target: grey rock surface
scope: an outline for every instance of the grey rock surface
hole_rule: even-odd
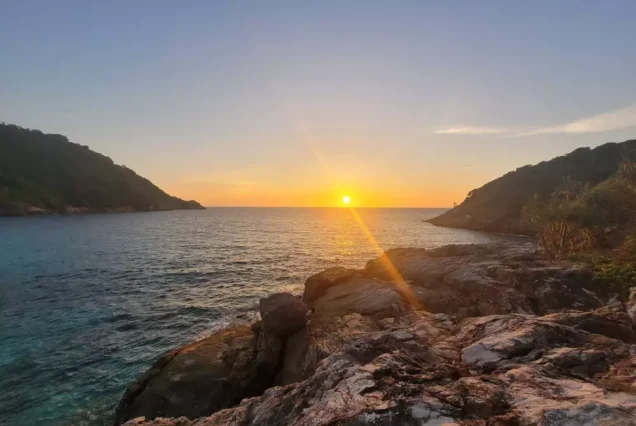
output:
[[[426,308],[412,305],[404,293],[404,286],[391,280],[376,258],[362,271],[338,269],[311,277],[305,301],[314,310],[307,325],[279,340],[265,325],[220,331],[209,344],[227,339],[219,337],[229,332],[234,342],[224,349],[232,360],[224,370],[214,370],[219,380],[238,386],[231,403],[213,387],[195,386],[169,388],[164,384],[184,366],[182,351],[163,359],[140,380],[142,390],[123,398],[128,406],[173,404],[170,413],[130,411],[128,426],[293,425],[464,425],[468,426],[573,425],[636,425],[636,339],[633,300],[609,302],[611,297],[581,264],[546,264],[535,255],[532,245],[510,245],[452,246],[434,250],[410,249],[391,250],[385,254]],[[200,358],[192,372],[193,385],[198,370],[203,378],[222,358],[219,347],[208,351],[208,362]],[[202,401],[197,412],[176,409],[173,401],[185,400]],[[262,334],[274,338],[258,346]],[[143,395],[156,387],[162,392]],[[265,377],[254,386],[254,377]],[[265,369],[271,373],[258,376]]]

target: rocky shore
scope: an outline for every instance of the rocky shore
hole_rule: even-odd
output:
[[[260,321],[238,323],[164,355],[126,391],[115,412],[115,424],[183,426],[244,425],[636,425],[636,291],[629,300],[609,293],[584,265],[546,262],[536,254],[534,244],[444,246],[435,250],[399,249],[387,251],[384,258],[373,259],[361,270],[333,268],[308,278],[302,299],[282,292],[260,300]],[[386,270],[387,258],[394,267],[401,279]]]
[[[141,209],[126,205],[115,208],[102,208],[80,207],[67,205],[56,209],[43,208],[35,205],[23,202],[0,203],[0,217],[23,216],[58,215],[76,215],[106,213],[123,213],[180,210],[205,210],[205,208],[195,201],[182,201],[178,207],[155,208],[151,206]]]

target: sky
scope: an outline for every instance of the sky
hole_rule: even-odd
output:
[[[0,0],[0,121],[64,135],[133,169],[172,195],[197,200],[207,206],[336,206],[347,193],[355,206],[444,207],[461,202],[469,191],[511,170],[562,155],[578,147],[636,138],[636,1],[532,1],[278,1],[97,1]]]

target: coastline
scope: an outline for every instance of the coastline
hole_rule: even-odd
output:
[[[424,221],[436,226],[455,229],[461,229],[506,235],[521,236],[531,237],[536,233],[528,227],[523,225],[520,220],[494,223],[486,223],[474,220],[469,217],[459,219],[453,217],[454,213],[452,208],[438,216]]]
[[[153,209],[146,209],[142,210],[133,208],[129,206],[111,209],[100,209],[66,206],[64,211],[38,208],[31,206],[17,211],[9,208],[0,208],[0,217],[22,217],[45,216],[62,216],[85,215],[109,213],[126,213],[149,212],[184,210],[206,210],[206,207],[198,205],[179,208]]]
[[[629,346],[636,342],[633,326],[636,319],[636,296],[622,301],[596,281],[585,265],[568,262],[550,263],[541,260],[533,243],[500,243],[476,245],[452,245],[431,249],[392,249],[385,253],[407,284],[397,282],[386,274],[383,257],[369,261],[364,269],[331,268],[307,278],[302,299],[281,292],[260,300],[261,320],[230,326],[164,355],[127,390],[116,411],[115,424],[144,425],[288,424],[292,425],[440,423],[482,425],[536,424],[548,419],[588,422],[608,419],[617,423],[636,418],[636,389],[625,385],[631,380],[621,367],[636,360]],[[574,394],[569,390],[573,385],[583,390]],[[570,393],[565,401],[558,395]]]

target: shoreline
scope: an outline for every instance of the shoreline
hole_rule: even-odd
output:
[[[564,261],[557,264],[542,261],[532,243],[496,243],[475,245],[451,245],[430,249],[393,249],[384,253],[406,280],[408,289],[389,279],[380,258],[370,260],[363,269],[331,268],[307,278],[302,299],[284,292],[260,300],[260,319],[244,325],[231,325],[164,355],[126,391],[116,411],[115,424],[176,426],[234,424],[287,424],[292,425],[365,424],[441,423],[487,425],[534,424],[548,418],[593,422],[603,418],[618,422],[636,417],[636,392],[623,387],[626,379],[617,368],[626,362],[636,362],[628,346],[635,342],[636,296],[618,303],[584,265]],[[600,364],[593,358],[577,361],[590,370],[587,376],[559,370],[563,378],[554,379],[557,360],[569,353],[562,348],[581,353],[600,352],[606,361]],[[579,392],[564,403],[558,396],[572,386],[587,386],[591,393]],[[424,306],[424,310],[410,304],[404,291],[411,292]],[[509,377],[513,370],[525,377],[518,387]],[[590,402],[601,409],[589,411]],[[453,394],[462,399],[452,403]],[[475,406],[470,400],[484,401]],[[529,406],[522,401],[535,401]]]
[[[134,209],[94,209],[72,208],[68,211],[64,212],[49,210],[34,211],[20,214],[13,214],[2,212],[0,212],[0,218],[25,217],[40,217],[44,216],[48,217],[53,216],[80,216],[102,214],[134,213],[151,212],[179,211],[180,210],[206,210],[206,207],[191,207],[187,208],[159,209],[140,210]]]

